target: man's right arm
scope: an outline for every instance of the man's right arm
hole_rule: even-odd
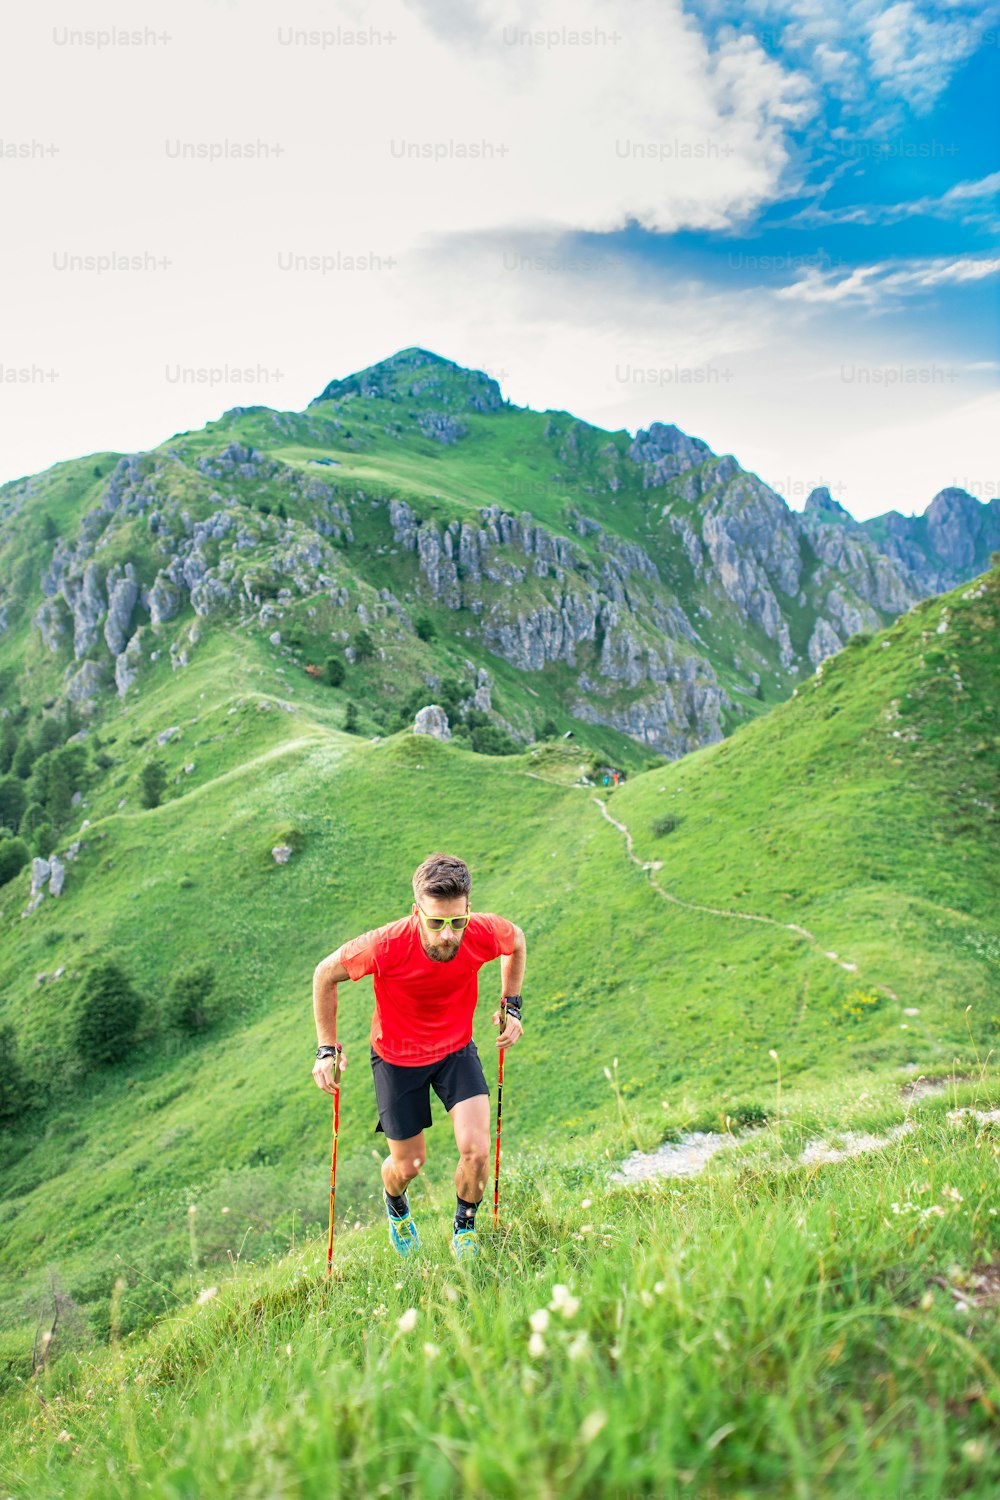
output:
[[[336,1044],[336,1022],[338,1003],[338,983],[348,981],[351,976],[340,961],[340,947],[316,966],[313,977],[313,1003],[317,1032],[317,1046]]]

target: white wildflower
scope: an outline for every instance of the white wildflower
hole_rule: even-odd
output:
[[[567,1320],[573,1317],[579,1309],[579,1299],[571,1295],[568,1287],[562,1284],[555,1284],[552,1289],[552,1298],[549,1304],[550,1310],[559,1312]]]
[[[418,1313],[416,1308],[410,1307],[402,1314],[397,1321],[397,1326],[402,1333],[409,1333],[413,1331],[417,1321]]]
[[[196,1299],[198,1305],[205,1305],[218,1294],[218,1288],[214,1286],[203,1289]]]
[[[533,1332],[528,1343],[528,1352],[530,1357],[535,1358],[541,1357],[545,1351],[545,1344],[541,1332]]]
[[[543,1308],[534,1312],[530,1315],[529,1322],[534,1333],[541,1334],[547,1330],[549,1323],[549,1313],[547,1309]]]

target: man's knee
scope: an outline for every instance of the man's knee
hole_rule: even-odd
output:
[[[404,1152],[393,1153],[390,1159],[393,1170],[408,1182],[415,1178],[426,1161],[426,1147],[421,1143]]]
[[[488,1135],[471,1134],[462,1138],[458,1143],[460,1157],[464,1163],[471,1167],[481,1168],[487,1163],[489,1151],[489,1140]]]

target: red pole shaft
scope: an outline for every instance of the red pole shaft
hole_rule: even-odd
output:
[[[493,1220],[494,1227],[498,1226],[499,1206],[499,1185],[501,1142],[502,1092],[505,1048],[499,1050],[498,1079],[497,1118],[495,1158]],[[500,1029],[502,1034],[506,1024],[506,1005],[502,1000],[500,1014]]]
[[[328,1236],[327,1277],[331,1276],[335,1217],[336,1168],[337,1158],[337,1146],[339,1130],[340,1076],[340,1057],[338,1052],[335,1062],[333,1074],[334,1093],[333,1112],[331,1177]]]

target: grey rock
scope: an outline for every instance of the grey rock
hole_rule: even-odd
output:
[[[452,736],[447,716],[443,708],[435,704],[431,704],[420,709],[416,716],[413,727],[413,733],[427,735],[443,741],[451,740]]]
[[[814,666],[818,666],[825,658],[842,650],[843,642],[830,622],[823,617],[819,616],[808,645],[808,656]]]
[[[70,617],[63,601],[60,597],[45,599],[35,614],[33,622],[39,630],[44,644],[51,652],[59,651],[66,637]]]
[[[180,734],[181,730],[179,726],[172,726],[157,734],[157,744],[162,746],[170,742]]]
[[[283,865],[287,863],[292,856],[293,850],[286,844],[282,844],[277,846],[272,847],[271,852],[272,857],[276,863]]]
[[[122,699],[137,678],[142,657],[141,630],[137,630],[127,643],[124,650],[115,659],[115,679],[118,696]]]
[[[133,565],[130,561],[125,566],[124,573],[115,568],[110,571],[106,583],[108,598],[108,612],[104,627],[105,640],[111,653],[116,657],[124,651],[128,636],[133,611],[139,595],[139,586],[134,573]]]
[[[649,429],[638,431],[628,450],[628,457],[642,469],[643,485],[645,489],[662,486],[686,470],[714,456],[708,445],[698,439],[689,437],[672,424],[653,423]]]
[[[90,660],[83,662],[75,674],[70,677],[66,684],[65,691],[67,698],[79,708],[81,712],[90,714],[96,711],[97,703],[106,681],[106,670],[103,664]]]
[[[54,898],[61,895],[65,879],[65,864],[54,854],[50,860],[50,871],[49,892]]]
[[[175,617],[179,610],[181,599],[180,589],[170,579],[165,572],[161,570],[148,593],[146,604],[150,614],[151,625],[155,629]]]

